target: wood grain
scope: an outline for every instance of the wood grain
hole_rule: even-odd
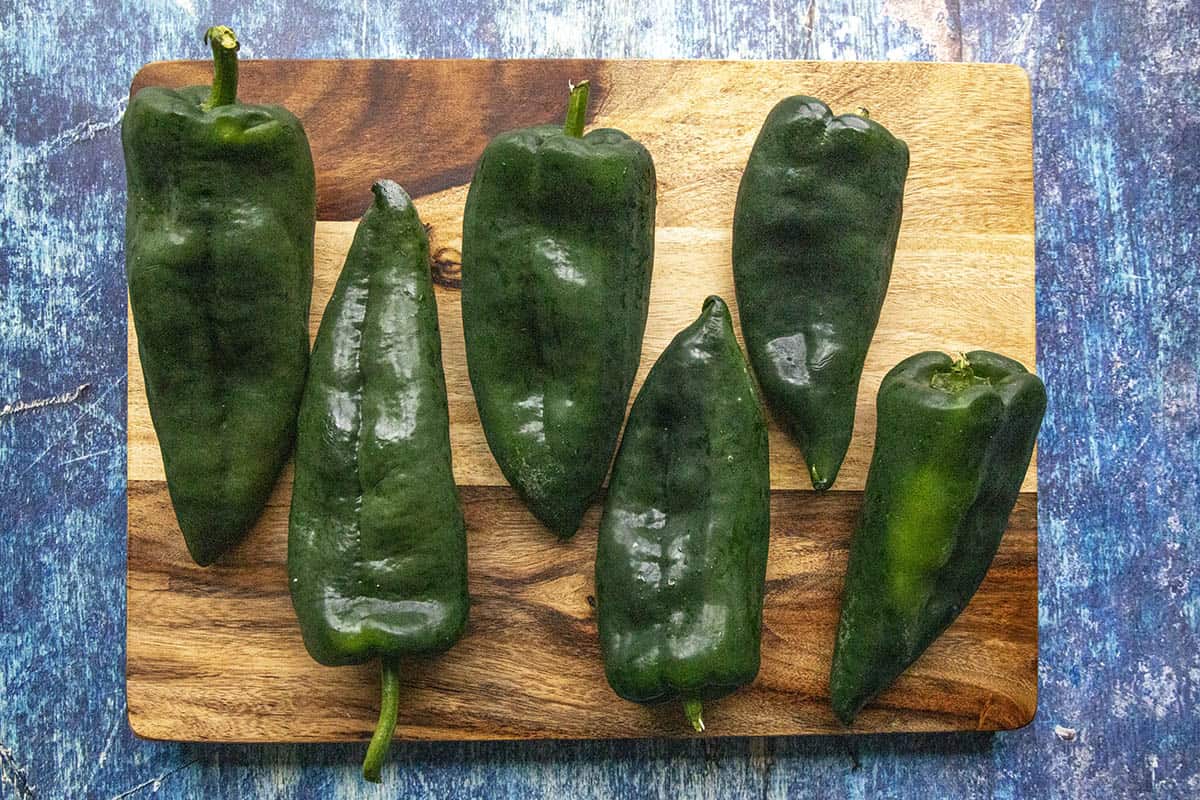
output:
[[[281,486],[255,531],[232,556],[210,569],[194,566],[178,540],[165,487],[157,481],[132,481],[129,486],[129,588],[128,699],[131,724],[140,736],[203,741],[321,741],[370,737],[377,710],[377,665],[325,669],[312,661],[304,650],[286,586],[287,487]],[[471,613],[467,634],[449,654],[404,665],[399,737],[420,739],[590,738],[687,735],[686,723],[677,704],[646,708],[617,699],[605,683],[591,602],[598,508],[590,510],[582,530],[568,543],[550,541],[508,487],[465,487],[462,493],[469,533]],[[850,530],[860,505],[860,493],[781,491],[772,495],[772,530],[764,620],[762,669],[754,685],[706,708],[708,728],[716,736],[843,732],[827,705],[827,675]],[[854,730],[881,731],[1013,728],[1032,719],[1036,699],[1036,498],[1026,493],[1019,501],[997,559],[978,595],[951,629],[859,719]]]
[[[1029,90],[1023,71],[996,65],[775,62],[430,61],[244,62],[242,100],[282,102],[302,117],[314,149],[320,195],[312,332],[330,294],[373,179],[390,176],[408,187],[430,232],[439,274],[452,277],[460,244],[462,206],[475,160],[489,137],[507,128],[559,119],[567,80],[586,76],[594,82],[592,124],[620,127],[644,142],[655,157],[659,180],[657,245],[651,308],[638,384],[676,331],[694,318],[705,295],[716,292],[734,301],[728,254],[734,196],[745,159],[765,113],[784,95],[803,92],[823,97],[839,112],[862,106],[910,144],[912,162],[893,280],[861,386],[856,433],[835,492],[821,498],[808,491],[798,450],[774,425],[771,431],[773,519],[762,671],[754,686],[705,711],[711,732],[719,735],[842,732],[828,711],[825,684],[845,555],[874,438],[874,395],[887,368],[920,349],[996,349],[1034,366],[1033,215]],[[129,550],[127,690],[131,725],[147,737],[211,741],[320,741],[366,737],[374,722],[377,680],[371,668],[322,669],[303,650],[286,591],[285,558],[289,470],[263,517],[242,546],[207,571],[189,562],[171,512],[130,325],[129,330]],[[589,598],[598,507],[572,542],[557,545],[513,497],[485,445],[467,378],[456,290],[438,286],[455,464],[470,526],[472,614],[468,636],[450,653],[407,673],[399,736],[417,739],[566,738],[685,735],[675,708],[644,709],[618,700],[603,680]],[[1027,723],[1036,708],[1036,469],[1031,467],[999,557],[965,615],[855,726],[866,731],[1003,729]],[[210,73],[203,62],[149,64],[133,85],[204,83]]]

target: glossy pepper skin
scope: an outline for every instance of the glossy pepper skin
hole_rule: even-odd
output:
[[[484,150],[467,197],[463,227],[462,310],[469,373],[484,433],[501,470],[537,518],[562,538],[572,535],[605,478],[619,434],[639,360],[648,307],[653,254],[656,183],[653,161],[644,146],[616,129],[596,129],[581,137],[587,83],[575,88],[566,128],[543,126],[512,131],[496,137]]]
[[[1046,403],[1044,384],[1015,360],[979,350],[955,360],[940,352],[925,352],[902,361],[884,379],[877,398],[877,437],[865,492],[864,507],[852,543],[832,666],[830,685],[833,708],[838,718],[848,725],[864,705],[894,681],[958,616],[979,587],[996,553],[1031,458]]]
[[[683,701],[687,717],[701,731],[701,701],[717,699],[752,681],[758,672],[762,608],[769,533],[769,476],[766,425],[748,367],[734,336],[729,309],[719,297],[709,297],[699,318],[677,335],[652,368],[633,406],[613,471],[600,528],[596,564],[596,594],[599,632],[608,682],[620,697],[636,702]]]
[[[377,657],[382,660],[384,700],[379,724],[363,774],[376,781],[396,718],[398,657],[435,654],[446,650],[463,634],[468,610],[465,524],[452,471],[447,400],[426,233],[406,192],[390,180],[374,184],[374,202],[362,219],[316,338],[300,416],[289,531],[288,566],[292,599],[308,653],[321,664],[332,666],[360,663]]]
[[[217,27],[208,32],[216,61],[214,87],[144,88],[131,100],[122,125],[128,192],[126,243],[129,294],[150,411],[160,445],[170,497],[190,554],[198,564],[208,565],[241,539],[257,519],[291,450],[308,360],[308,316],[312,282],[315,191],[312,157],[301,123],[283,107],[236,103],[237,41],[230,29]]]
[[[852,436],[858,387],[865,359],[887,290],[901,221],[903,192],[909,161],[908,147],[879,124],[859,115],[833,116],[828,106],[813,97],[795,96],[779,102],[769,114],[754,145],[740,185],[735,208],[732,259],[741,323],[749,357],[767,402],[802,449],[814,488],[824,491],[834,483]]]

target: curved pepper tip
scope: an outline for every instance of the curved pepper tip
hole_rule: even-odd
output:
[[[718,295],[709,295],[703,302],[701,312],[701,318],[706,318],[710,320],[722,320],[731,321],[731,316],[729,308],[723,298]]]
[[[185,512],[182,516],[177,508],[176,516],[188,552],[192,559],[198,566],[205,567],[213,565],[225,552],[232,549],[241,539],[252,523],[230,522],[222,525],[196,524],[193,515]]]
[[[855,709],[835,703],[833,706],[834,715],[841,724],[846,727],[851,727],[857,714]]]
[[[373,183],[371,189],[375,199],[375,205],[382,207],[388,206],[403,208],[411,204],[411,199],[407,192],[397,183],[389,179],[379,179]]]
[[[215,563],[221,553],[219,551],[198,545],[194,547],[190,541],[186,543],[188,547],[189,553],[196,564],[201,567],[208,567]]]
[[[534,514],[556,537],[560,541],[566,541],[572,538],[578,530],[581,524],[587,505],[577,511],[573,510],[564,510],[557,513],[539,513],[535,509]]]
[[[830,690],[830,702],[832,710],[836,718],[843,726],[850,727],[864,703],[858,698],[852,695],[847,688],[847,684],[839,680],[838,660],[835,656],[835,661],[831,675]]]

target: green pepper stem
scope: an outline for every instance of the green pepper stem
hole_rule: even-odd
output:
[[[811,481],[817,491],[825,491],[829,486],[829,482],[824,478],[817,465],[814,464],[809,466]]]
[[[238,59],[237,55],[240,45],[233,31],[227,26],[215,26],[208,29],[205,34],[205,41],[211,45],[214,62],[214,76],[211,95],[203,105],[206,110],[236,102],[238,78]]]
[[[973,386],[992,383],[986,376],[977,375],[965,354],[960,353],[956,356],[952,356],[953,362],[949,368],[936,371],[930,378],[930,386],[935,389],[947,392],[951,394],[958,394]]]
[[[870,114],[869,110],[865,107],[859,107],[855,110],[857,115],[864,119],[870,119]]]
[[[702,717],[702,702],[698,699],[689,699],[684,701],[684,711],[685,715],[697,733],[702,733],[705,729],[704,723]]]
[[[381,658],[381,702],[379,719],[365,757],[362,769],[364,779],[374,783],[381,783],[381,769],[392,741],[396,724],[399,700],[399,666],[396,658]]]
[[[565,135],[576,138],[583,136],[590,91],[589,81],[585,80],[577,84],[571,86],[569,102],[564,129]]]

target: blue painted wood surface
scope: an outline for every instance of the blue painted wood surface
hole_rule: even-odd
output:
[[[0,798],[317,797],[1073,797],[1200,797],[1200,565],[1200,383],[1200,2],[1152,0],[1148,3],[1021,0],[843,0],[637,3],[620,0],[383,0],[238,3],[8,0],[0,12]],[[205,55],[199,33],[218,20],[236,26],[248,57],[592,56],[986,60],[1019,62],[1030,72],[1035,106],[1039,356],[1051,403],[1040,443],[1041,700],[1037,721],[1021,731],[996,735],[397,746],[381,789],[359,781],[359,746],[193,746],[139,741],[127,729],[124,701],[124,364],[123,177],[118,131],[129,80],[142,62]]]

